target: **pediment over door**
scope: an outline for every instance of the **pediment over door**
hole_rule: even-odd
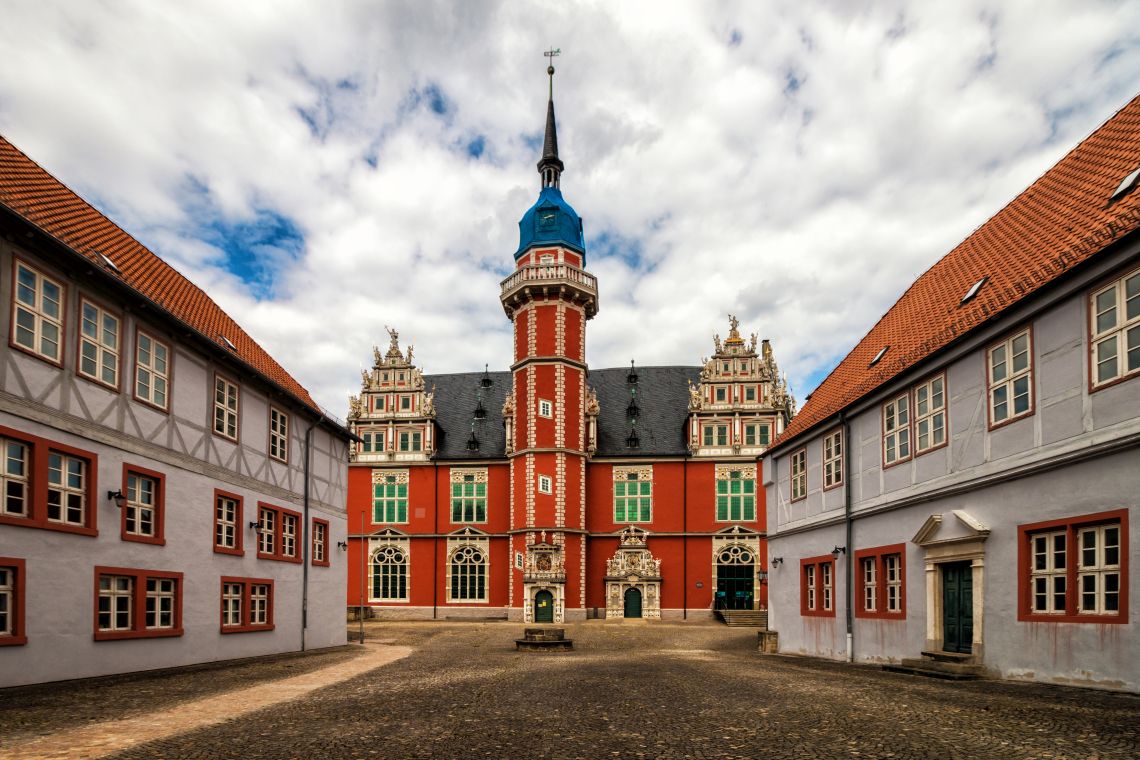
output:
[[[924,547],[984,542],[990,533],[990,528],[963,510],[953,510],[951,514],[955,520],[944,520],[942,513],[929,516],[912,540],[916,545]]]

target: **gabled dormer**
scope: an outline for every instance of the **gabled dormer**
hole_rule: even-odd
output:
[[[349,424],[352,431],[363,440],[350,449],[350,460],[357,462],[396,462],[428,460],[435,452],[434,407],[434,389],[426,390],[422,373],[413,363],[413,346],[409,345],[405,354],[399,347],[397,330],[389,328],[390,342],[387,352],[382,354],[378,347],[374,347],[374,362],[370,370],[363,370],[361,395],[349,397]]]
[[[719,335],[714,335],[714,353],[711,358],[703,359],[699,383],[690,387],[688,446],[695,456],[759,456],[790,421],[795,412],[795,403],[779,370],[768,339],[759,346],[755,332],[747,343],[739,333],[739,320],[730,315],[730,333],[723,343]]]

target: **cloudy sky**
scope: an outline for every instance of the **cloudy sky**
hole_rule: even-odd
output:
[[[589,269],[599,277],[600,310],[587,335],[591,366],[695,364],[734,313],[745,331],[769,338],[798,398],[805,396],[915,278],[1137,93],[1140,68],[1140,4],[1133,2],[705,2],[332,2],[151,2],[7,0],[0,32],[0,133],[207,290],[330,410],[340,416],[387,324],[415,341],[417,361],[429,373],[508,367],[511,329],[498,301],[498,283],[511,269],[521,216],[534,200],[546,95],[545,48],[560,47],[555,84],[564,195],[585,219]]]

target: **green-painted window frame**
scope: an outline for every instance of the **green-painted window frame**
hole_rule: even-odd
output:
[[[474,476],[467,475],[461,483],[452,483],[451,504],[451,522],[456,523],[485,523],[487,519],[486,503],[487,499],[487,483],[475,482]]]
[[[407,483],[397,483],[395,476],[386,476],[384,482],[374,484],[373,503],[373,523],[407,523],[407,507],[408,487]]]
[[[652,482],[648,480],[629,479],[622,481],[614,481],[614,523],[652,522]]]
[[[732,471],[727,478],[718,478],[716,482],[716,518],[718,522],[755,521],[755,481],[750,478],[743,478],[741,471]]]

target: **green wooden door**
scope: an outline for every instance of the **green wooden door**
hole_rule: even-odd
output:
[[[624,601],[624,618],[642,618],[642,595],[640,590],[635,588],[630,588],[625,592]]]
[[[972,570],[970,562],[942,564],[943,586],[943,613],[944,651],[962,653],[970,653],[972,649]]]
[[[539,623],[554,623],[554,611],[553,596],[551,592],[545,590],[541,590],[536,593],[534,604],[534,622]]]

